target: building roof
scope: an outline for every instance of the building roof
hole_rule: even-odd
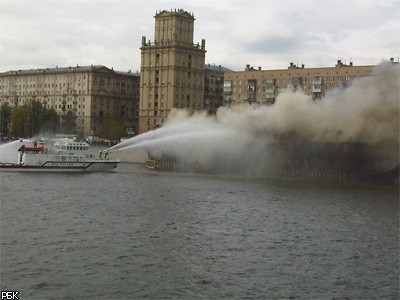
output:
[[[15,75],[24,75],[49,74],[62,73],[77,72],[92,72],[102,70],[121,75],[126,75],[139,76],[139,73],[133,73],[130,71],[126,72],[113,70],[113,68],[110,69],[102,65],[81,66],[77,65],[75,66],[63,67],[47,68],[43,68],[24,70],[11,70],[6,72],[0,73],[0,76]]]
[[[156,13],[155,17],[168,16],[173,15],[177,15],[182,17],[194,19],[194,14],[192,13],[190,13],[182,9],[176,9],[176,7],[173,11],[172,8],[170,11],[166,10],[161,10],[157,12]]]
[[[205,69],[208,70],[217,71],[226,72],[230,72],[233,70],[223,67],[220,65],[216,66],[218,65],[205,64]]]

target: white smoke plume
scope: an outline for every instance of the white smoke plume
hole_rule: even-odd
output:
[[[376,67],[371,76],[355,79],[347,88],[337,88],[327,93],[324,98],[316,100],[300,91],[287,90],[279,94],[274,105],[268,106],[242,105],[220,108],[215,116],[208,116],[204,113],[190,114],[183,110],[173,110],[163,127],[138,136],[115,146],[111,149],[128,151],[142,150],[172,156],[182,161],[189,161],[208,167],[215,165],[234,165],[245,173],[256,173],[264,168],[272,158],[265,155],[268,151],[268,144],[279,142],[345,142],[373,144],[384,143],[395,145],[393,151],[398,151],[399,137],[399,105],[400,85],[398,64],[382,63]]]

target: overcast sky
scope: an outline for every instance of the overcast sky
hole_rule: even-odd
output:
[[[11,70],[96,64],[122,71],[140,71],[140,56],[141,36],[154,42],[154,16],[158,10],[183,9],[194,14],[195,20],[194,44],[206,40],[206,63],[221,65],[236,71],[243,70],[247,64],[264,69],[274,69],[287,68],[290,62],[308,67],[333,66],[338,58],[347,63],[351,60],[356,65],[373,65],[391,57],[397,61],[400,55],[400,0],[237,0],[193,0],[189,1],[145,0],[0,0],[0,72]]]

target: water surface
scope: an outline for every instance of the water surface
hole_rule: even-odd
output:
[[[115,299],[162,298],[185,299],[203,298],[258,299],[294,298],[299,299],[330,299],[334,298],[367,299],[397,299],[399,295],[399,217],[398,186],[356,186],[261,179],[155,172],[144,169],[142,165],[124,163],[114,173],[62,174],[1,173],[1,290],[19,290],[20,299],[68,298],[73,299]]]

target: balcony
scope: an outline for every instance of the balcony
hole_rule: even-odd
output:
[[[272,93],[267,93],[265,94],[266,98],[267,99],[271,99],[275,98],[275,95],[272,91]]]
[[[232,81],[230,80],[225,80],[223,85],[223,89],[224,93],[229,94],[232,92]]]
[[[319,84],[313,84],[312,88],[312,92],[314,93],[318,93],[322,91],[322,86]]]
[[[227,87],[225,85],[223,89],[224,93],[229,94],[232,92],[232,88],[231,87]]]
[[[291,79],[291,83],[294,85],[301,85],[302,83],[302,77],[292,77]]]
[[[312,79],[312,84],[320,85],[322,82],[322,77],[320,76],[314,76]]]
[[[255,102],[255,95],[253,94],[247,94],[244,100],[245,102],[249,102],[251,104],[253,102]]]

